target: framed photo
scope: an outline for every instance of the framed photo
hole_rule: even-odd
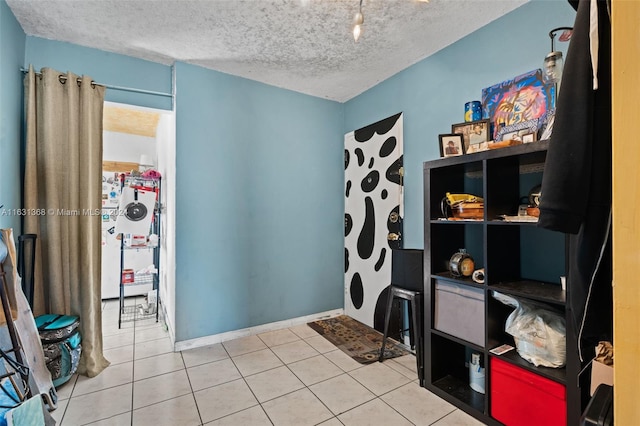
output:
[[[465,122],[452,125],[452,134],[459,134],[463,136],[463,141],[465,152],[474,152],[478,151],[477,146],[490,140],[490,123],[488,119],[470,122]]]
[[[516,124],[511,125],[502,127],[497,133],[496,141],[511,140],[515,140],[522,141],[522,137],[526,134],[533,133],[537,133],[540,125],[540,119],[534,119],[532,120],[522,121]]]
[[[534,133],[527,133],[522,135],[522,142],[525,143],[530,143],[535,142],[535,138],[536,134]]]
[[[441,157],[446,157],[459,156],[465,153],[463,140],[463,136],[459,134],[441,134],[439,136]]]

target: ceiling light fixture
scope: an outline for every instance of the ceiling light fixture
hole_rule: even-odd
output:
[[[361,34],[362,30],[362,25],[364,21],[364,18],[362,12],[362,1],[364,0],[360,0],[359,5],[359,9],[357,13],[355,15],[353,21],[353,34],[355,42],[358,42],[358,40]]]
[[[362,25],[364,21],[364,17],[362,11],[362,6],[363,0],[359,0],[359,9],[354,16],[353,21],[353,26],[352,31],[355,42],[358,42],[362,32]],[[430,0],[415,0],[418,2],[429,3]]]

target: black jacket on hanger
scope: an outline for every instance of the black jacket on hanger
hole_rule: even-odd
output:
[[[588,361],[598,340],[612,340],[612,279],[610,233],[611,193],[611,32],[610,21],[606,2],[598,0],[598,62],[597,73],[598,87],[595,91],[591,57],[590,16],[590,0],[569,1],[577,10],[572,38],[569,47],[558,98],[554,125],[546,160],[541,193],[539,227],[571,234],[569,245],[569,295],[568,306],[572,314],[573,324],[566,324],[578,333],[586,310],[581,343],[584,359]]]

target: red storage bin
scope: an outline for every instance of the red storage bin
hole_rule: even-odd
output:
[[[125,284],[129,284],[134,283],[135,279],[134,270],[132,269],[123,269],[122,272],[122,283]]]
[[[490,364],[491,368],[490,372],[491,382],[490,390],[491,396],[491,416],[506,425],[529,426],[566,426],[566,389],[564,385],[538,375],[501,360],[495,357],[491,357]]]

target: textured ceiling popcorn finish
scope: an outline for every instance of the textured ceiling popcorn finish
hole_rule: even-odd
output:
[[[351,33],[352,19],[358,8],[358,0],[49,0],[6,0],[27,35],[62,41],[166,64],[181,61],[318,97],[344,102],[527,2],[529,0],[432,0],[428,3],[411,0],[364,0],[362,9],[364,16],[363,33],[356,44]]]

